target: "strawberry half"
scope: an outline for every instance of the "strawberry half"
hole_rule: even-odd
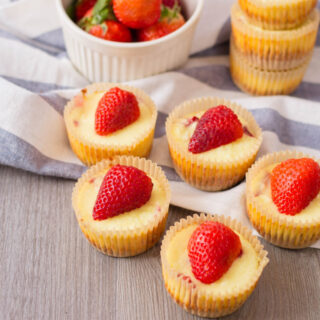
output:
[[[204,152],[218,147],[232,142],[242,137],[243,133],[243,129],[242,125],[237,116],[233,111],[225,106],[222,105],[208,109],[203,115],[202,115],[192,136],[189,143],[188,150],[195,154]]]
[[[235,259],[239,257],[242,253],[242,248],[240,238],[235,232],[225,225],[215,221],[208,221],[197,227],[191,236],[188,243],[188,255],[194,277],[204,283],[209,284],[214,282],[221,278],[228,270],[231,266]]]
[[[289,215],[295,215],[299,213],[308,206],[311,201],[317,196],[320,190],[320,167],[318,163],[312,159],[308,158],[303,158],[299,159],[290,159],[281,163],[274,168],[271,174],[271,191],[272,199],[279,211],[281,213]]]
[[[168,8],[169,7],[162,6],[161,17],[159,21],[152,25],[148,27],[138,30],[138,41],[149,41],[157,39],[167,35],[175,31],[185,24],[185,20],[180,12],[180,8],[176,7],[172,9]]]
[[[139,29],[147,27],[155,23],[159,20],[161,13],[161,0],[113,0],[113,9],[115,14],[119,21],[128,27],[135,29]]]
[[[121,129],[129,125],[138,119],[140,115],[140,111],[139,107],[138,102],[134,94],[128,91],[123,90],[117,87],[114,87],[104,94],[99,103],[95,115],[95,130],[97,134],[102,135],[107,135],[111,133]]]
[[[106,21],[98,25],[95,25],[89,28],[88,31],[91,35],[101,38],[105,40],[121,42],[132,42],[132,36],[130,31],[127,27],[120,23],[116,21]]]
[[[148,177],[146,173],[134,167],[130,166],[116,165],[109,170],[105,176],[100,188],[93,211],[93,220],[104,220],[141,207],[150,199],[153,186],[152,180]]]
[[[105,40],[121,42],[132,42],[132,36],[130,30],[125,26],[116,20],[112,9],[111,0],[98,0],[95,6],[87,11],[83,18],[77,24],[84,30],[94,36],[101,38]]]

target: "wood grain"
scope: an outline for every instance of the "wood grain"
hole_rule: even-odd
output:
[[[162,280],[159,252],[161,248],[159,244],[144,254],[133,258],[120,259],[104,256],[90,246],[79,229],[71,207],[70,199],[74,181],[37,176],[18,170],[6,167],[0,167],[0,299],[0,319],[148,319],[198,319],[183,310],[173,302],[166,292]],[[232,315],[223,319],[319,319],[320,309],[320,251],[315,249],[293,251],[276,248],[264,242],[269,254],[270,261],[255,291],[242,308]],[[168,225],[191,213],[172,206]]]

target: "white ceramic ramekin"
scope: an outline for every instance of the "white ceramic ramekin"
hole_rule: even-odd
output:
[[[186,24],[171,34],[162,38],[150,42],[122,43],[109,41],[97,38],[81,30],[66,14],[65,9],[72,0],[56,0],[57,7],[61,22],[67,51],[71,61],[78,70],[87,78],[93,82],[118,82],[134,80],[167,71],[176,68],[186,62],[190,51],[195,29],[199,19],[203,6],[204,0],[184,0],[184,11],[188,19]]]

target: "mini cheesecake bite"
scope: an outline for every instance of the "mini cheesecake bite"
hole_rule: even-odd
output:
[[[251,23],[246,14],[236,2],[232,7],[231,12],[232,36],[234,44],[238,51],[246,56],[250,61],[252,58],[259,59],[262,61],[275,60],[281,61],[291,68],[296,68],[300,64],[299,60],[308,55],[313,49],[316,39],[317,31],[319,23],[319,13],[316,8],[308,15],[303,23],[295,28],[290,30],[284,30],[274,31],[262,28]],[[280,64],[276,70],[284,70]],[[292,65],[288,65],[288,61],[292,61]]]
[[[169,230],[165,236],[161,250],[161,255],[163,274],[166,287],[174,300],[188,311],[194,314],[205,317],[218,317],[232,313],[241,306],[252,292],[264,268],[268,262],[267,255],[259,241],[245,228],[235,221],[224,217],[206,215],[202,214],[183,219]]]
[[[240,7],[250,21],[252,25],[258,26],[264,29],[271,30],[285,30],[292,29],[301,25],[307,18],[310,13],[315,7],[317,3],[317,0],[294,0],[296,1],[284,0],[269,1],[259,0],[239,0],[238,2]]]
[[[319,161],[313,159],[307,155],[301,153],[290,151],[285,151],[271,154],[263,157],[250,169],[247,175],[247,185],[246,194],[248,215],[253,225],[266,240],[281,247],[296,249],[309,246],[320,239],[320,170]]]
[[[154,245],[159,239],[164,230],[167,217],[170,197],[170,191],[168,182],[162,170],[150,161],[138,158],[121,156],[110,160],[105,160],[90,168],[79,180],[75,187],[73,194],[73,207],[80,227],[86,237],[95,248],[104,253],[113,256],[122,257],[136,255],[145,251]]]
[[[147,156],[151,150],[157,113],[154,103],[145,93],[138,89],[127,86],[115,84],[105,84],[94,84],[84,89],[68,103],[65,109],[64,116],[68,135],[71,147],[80,160],[87,165],[92,165],[103,159],[107,158],[114,155],[131,155],[143,157]]]
[[[228,188],[239,182],[244,176],[248,168],[253,162],[260,147],[262,140],[262,134],[261,130],[250,113],[238,105],[224,99],[210,98],[206,98],[188,101],[176,108],[169,116],[166,124],[166,128],[170,152],[177,172],[186,182],[197,188],[210,191],[216,191]]]

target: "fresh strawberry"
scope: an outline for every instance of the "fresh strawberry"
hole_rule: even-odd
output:
[[[191,265],[192,271],[196,279],[204,283],[209,284],[214,282],[221,278],[228,270],[236,258],[238,258],[242,253],[242,248],[239,236],[232,230],[228,227],[216,221],[208,221],[197,227],[191,236],[188,243],[188,254]]]
[[[111,0],[98,0],[95,6],[87,11],[82,19],[77,23],[80,27],[92,35],[103,39],[111,41],[124,42],[132,42],[132,36],[130,30],[125,26],[116,20],[113,12],[111,4]]]
[[[119,21],[128,27],[135,29],[139,29],[147,27],[155,23],[159,20],[161,13],[161,0],[113,0],[113,9],[115,14]]]
[[[127,27],[120,23],[116,21],[106,21],[101,24],[97,25],[91,27],[88,31],[91,35],[101,38],[105,40],[121,42],[131,42],[132,40],[131,32],[130,31]]]
[[[233,111],[225,106],[221,105],[216,107],[211,108],[204,113],[200,119],[194,132],[190,140],[188,148],[189,151],[195,154],[204,152],[232,142],[242,137],[243,133],[242,125],[237,116]]]
[[[181,14],[180,9],[176,8],[172,9],[168,8],[169,7],[162,6],[161,18],[154,24],[148,27],[138,30],[138,41],[148,41],[157,39],[167,35],[175,31],[185,24],[185,20]]]
[[[168,8],[173,8],[174,6],[179,7],[181,7],[181,1],[179,0],[162,0],[162,4],[165,6],[170,7]]]
[[[318,194],[320,190],[320,167],[318,163],[309,158],[302,158],[298,159],[290,159],[281,163],[274,168],[271,174],[271,191],[272,199],[279,211],[281,213],[289,215],[296,215],[309,205],[309,204]]]
[[[75,15],[76,21],[78,21],[83,18],[87,11],[94,6],[97,1],[98,0],[78,0],[75,5]]]
[[[152,180],[150,178],[146,173],[134,167],[120,165],[116,165],[109,170],[105,176],[100,188],[93,211],[93,220],[104,220],[141,207],[150,199],[153,186]]]
[[[114,87],[104,94],[99,103],[95,115],[95,130],[97,134],[102,135],[107,135],[111,133],[121,129],[129,125],[138,119],[140,115],[140,111],[138,103],[136,98],[134,94],[128,91],[123,90],[117,87]]]

